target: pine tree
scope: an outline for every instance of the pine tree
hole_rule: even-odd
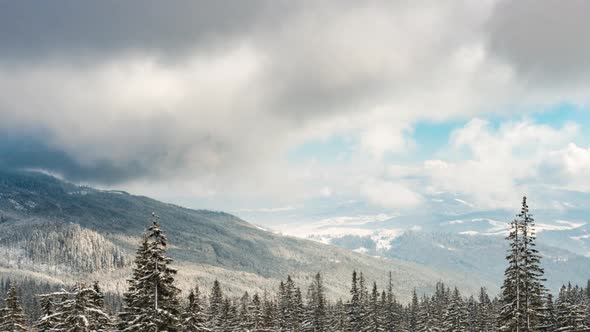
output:
[[[207,317],[204,310],[201,300],[200,290],[198,286],[196,286],[195,289],[190,291],[188,298],[188,306],[185,312],[182,327],[183,325],[182,332],[203,332],[210,331],[207,325]]]
[[[500,331],[528,332],[537,330],[540,319],[539,315],[542,310],[544,289],[543,284],[543,270],[540,265],[540,256],[535,246],[534,220],[529,212],[526,197],[523,197],[521,212],[511,224],[511,230],[507,238],[510,242],[510,248],[507,256],[508,266],[505,273],[505,279],[502,288],[502,307],[500,315]]]
[[[381,309],[379,301],[379,294],[376,283],[373,283],[372,291],[371,292],[367,314],[365,321],[365,326],[363,326],[363,331],[370,332],[375,332],[384,331],[382,322]]]
[[[393,283],[392,272],[389,272],[388,277],[388,281],[386,297],[386,303],[384,304],[385,330],[388,331],[394,331],[395,327],[399,324],[399,317],[396,306],[397,305],[395,297],[393,293]]]
[[[495,330],[495,320],[493,315],[492,304],[490,299],[487,293],[485,288],[481,287],[478,300],[478,312],[476,325],[479,332],[491,332]]]
[[[467,309],[466,308],[465,303],[461,297],[459,292],[457,288],[455,288],[451,297],[450,302],[446,309],[444,316],[444,324],[443,324],[445,332],[462,332],[467,331],[468,327]]]
[[[322,279],[320,273],[317,273],[314,278],[312,284],[310,285],[309,292],[308,310],[309,324],[310,330],[316,332],[323,332],[327,330],[326,319],[327,321],[326,312],[326,301],[324,288]]]
[[[250,310],[253,321],[252,331],[263,331],[263,306],[259,296],[256,292],[252,298],[252,300],[250,304]]]
[[[557,330],[557,320],[556,313],[553,301],[553,297],[551,293],[547,293],[542,311],[540,324],[539,325],[539,332],[551,332]]]
[[[337,331],[344,332],[350,330],[348,316],[345,305],[340,298],[330,309],[331,314],[329,320],[329,326],[331,327],[330,331]]]
[[[212,330],[221,329],[223,324],[223,310],[224,300],[223,295],[219,281],[216,279],[213,284],[210,296],[209,297],[209,308],[210,326]]]
[[[177,272],[169,266],[173,260],[166,255],[167,240],[158,223],[158,216],[152,213],[152,224],[137,253],[133,277],[129,282],[129,288],[125,296],[126,309],[120,316],[120,330],[125,331],[146,331],[153,330],[162,332],[167,331],[173,332],[178,330],[178,318],[180,314],[180,305],[177,297],[180,290],[174,286],[174,276]]]
[[[105,306],[104,299],[104,295],[97,280],[95,281],[91,289],[85,290],[89,297],[89,304],[87,309],[89,312],[89,324],[91,331],[102,332],[110,331],[112,326],[112,322],[109,316],[104,312]]]
[[[25,316],[18,297],[16,285],[11,285],[5,300],[5,310],[3,310],[2,324],[0,326],[0,331],[13,332],[24,332],[28,331],[28,329]]]
[[[40,332],[50,332],[54,331],[61,322],[60,318],[60,314],[55,310],[55,305],[51,295],[44,294],[39,296],[41,307],[41,316],[35,325],[36,330]]]
[[[238,319],[240,330],[247,331],[253,331],[255,324],[254,316],[253,316],[251,300],[248,292],[245,292],[241,298],[240,298],[238,314]]]
[[[409,312],[408,321],[410,330],[415,331],[417,330],[418,326],[418,315],[419,303],[417,294],[416,289],[413,289],[412,296],[412,301],[409,308]]]
[[[352,277],[351,290],[351,301],[349,305],[349,312],[348,310],[350,332],[360,331],[362,327],[362,311],[361,313],[362,307],[360,291],[358,285],[357,272],[353,271]]]

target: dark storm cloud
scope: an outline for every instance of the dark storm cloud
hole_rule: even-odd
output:
[[[131,163],[123,167],[114,165],[111,161],[106,160],[96,161],[91,164],[84,164],[77,161],[62,150],[51,147],[46,144],[46,139],[44,135],[34,134],[23,135],[22,133],[12,133],[14,134],[3,133],[0,137],[0,168],[15,169],[39,169],[48,170],[59,174],[72,181],[90,181],[107,184],[113,184],[121,181],[146,175],[150,170],[138,163]]]
[[[0,57],[44,57],[50,55],[103,55],[114,52],[135,51],[151,52],[166,55],[176,55],[185,53],[196,47],[211,43],[230,43],[233,39],[248,33],[258,24],[274,19],[276,11],[282,11],[284,6],[280,2],[272,1],[274,6],[268,6],[267,0],[253,0],[241,1],[219,0],[214,1],[196,0],[161,1],[155,0],[134,0],[124,1],[112,0],[90,1],[64,0],[52,1],[19,0],[19,1],[0,1]]]
[[[590,28],[590,21],[587,16],[590,11],[590,2],[585,0],[551,1],[521,0],[523,1],[503,1],[495,8],[488,25],[490,51],[514,66],[518,74],[523,75],[525,79],[543,79],[547,84],[562,81],[570,81],[590,72],[590,39],[588,35]]]

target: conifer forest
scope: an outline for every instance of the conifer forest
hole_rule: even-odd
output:
[[[510,225],[510,232],[506,239],[511,246],[507,253],[504,281],[499,294],[489,294],[483,286],[478,294],[467,296],[461,293],[460,285],[448,285],[439,281],[433,294],[418,294],[415,289],[410,303],[400,303],[392,289],[395,282],[390,275],[388,284],[381,288],[365,278],[362,271],[353,271],[350,281],[350,297],[340,299],[327,299],[321,272],[316,274],[309,285],[297,285],[289,275],[271,292],[251,294],[245,293],[240,297],[224,296],[221,285],[224,280],[215,280],[212,289],[201,289],[197,283],[186,295],[175,285],[175,271],[172,260],[167,254],[168,240],[160,226],[158,216],[153,213],[151,223],[136,251],[133,272],[129,277],[127,292],[123,295],[121,308],[106,304],[105,296],[98,282],[82,281],[67,289],[51,289],[47,292],[35,294],[33,303],[21,303],[20,294],[37,289],[34,284],[18,283],[2,280],[1,286],[5,293],[4,306],[1,310],[0,331],[10,332],[31,331],[47,332],[126,331],[140,332],[145,331],[176,332],[225,331],[396,331],[403,332],[426,331],[463,332],[517,331],[521,332],[544,331],[577,332],[590,330],[590,286],[564,285],[556,295],[544,287],[544,273],[541,256],[536,248],[535,222],[524,197],[520,212]],[[26,316],[23,307],[35,307],[34,317]]]

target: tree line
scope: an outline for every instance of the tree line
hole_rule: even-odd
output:
[[[172,260],[166,255],[167,241],[155,215],[136,252],[134,269],[123,297],[123,307],[117,314],[109,314],[105,308],[105,296],[97,282],[90,284],[80,283],[68,290],[55,291],[38,295],[39,315],[31,323],[24,314],[18,295],[19,291],[15,284],[9,287],[4,307],[0,312],[0,331],[14,332],[20,331],[75,332],[99,331],[198,332],[268,331],[311,332],[335,331],[342,332],[372,332],[385,331],[408,332],[477,332],[590,331],[590,280],[586,288],[568,284],[562,287],[556,299],[544,286],[541,256],[535,247],[534,221],[524,198],[521,211],[511,224],[510,233],[506,238],[510,243],[504,282],[499,295],[491,297],[483,287],[477,296],[464,297],[456,287],[452,288],[441,282],[437,283],[433,294],[419,296],[414,289],[411,302],[406,304],[399,302],[393,292],[391,273],[385,289],[378,289],[377,284],[367,282],[362,272],[353,271],[351,280],[350,296],[347,300],[328,301],[321,274],[317,273],[308,287],[302,290],[289,276],[280,283],[276,293],[246,294],[238,298],[225,296],[218,280],[205,295],[196,284],[184,300],[174,281],[176,271],[171,266]]]

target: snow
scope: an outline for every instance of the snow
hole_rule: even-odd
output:
[[[368,252],[368,249],[364,247],[359,247],[359,248],[352,250],[355,252],[362,253],[364,254]]]

